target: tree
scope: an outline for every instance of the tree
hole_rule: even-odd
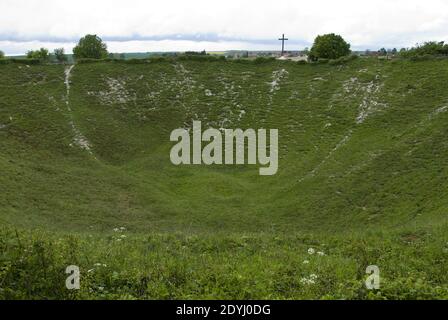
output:
[[[44,48],[39,49],[41,50],[34,50],[36,51],[31,50],[27,52],[27,58],[32,59],[37,59],[42,61],[46,61],[49,60],[49,53],[48,49]]]
[[[333,33],[331,34],[321,35],[317,36],[311,49],[309,56],[311,60],[315,61],[319,59],[336,59],[341,57],[350,55],[350,44],[348,43],[339,35]]]
[[[380,56],[387,56],[387,50],[385,48],[381,48],[378,52]]]
[[[74,55],[76,59],[88,58],[95,59],[103,59],[108,57],[107,45],[96,35],[87,35],[80,39],[78,44],[73,50]]]
[[[0,50],[0,59],[4,59],[5,55],[4,52]]]
[[[54,49],[54,54],[58,62],[63,63],[67,61],[67,56],[65,54],[64,48],[56,48],[58,49]]]

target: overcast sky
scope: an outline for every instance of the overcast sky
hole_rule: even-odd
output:
[[[110,52],[131,52],[200,50],[217,51],[233,49],[264,50],[278,50],[281,44],[276,39],[284,32],[289,39],[286,50],[298,50],[310,45],[316,35],[331,32],[338,33],[351,43],[354,49],[378,49],[382,47],[407,47],[426,40],[448,41],[448,0],[427,0],[423,1],[409,0],[285,0],[219,0],[88,0],[67,1],[59,0],[0,0],[0,49],[9,54],[20,54],[43,46],[49,48],[64,47],[69,53],[78,38],[88,33],[97,34],[107,42]]]

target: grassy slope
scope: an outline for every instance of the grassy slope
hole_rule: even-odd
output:
[[[447,291],[444,269],[431,266],[434,260],[446,265],[445,235],[448,145],[445,140],[448,98],[446,91],[448,61],[423,62],[358,60],[344,66],[318,65],[299,65],[287,62],[251,63],[182,61],[144,64],[102,63],[76,65],[72,72],[68,109],[63,66],[0,65],[0,121],[1,175],[0,218],[7,227],[3,233],[5,296],[38,296],[67,297],[64,290],[54,292],[54,288],[65,283],[57,277],[44,288],[24,288],[23,283],[40,282],[16,273],[36,267],[34,259],[49,260],[56,271],[75,261],[86,271],[96,262],[106,262],[115,272],[96,273],[87,280],[89,284],[79,297],[102,297],[95,287],[107,286],[106,297],[171,298],[175,297],[304,298],[365,298],[368,294],[362,289],[365,267],[369,264],[379,264],[388,280],[379,295],[403,298],[419,285],[414,297],[443,297]],[[172,129],[191,124],[193,118],[213,127],[279,128],[280,170],[275,177],[260,177],[255,166],[234,167],[172,166],[169,160],[169,135]],[[322,259],[312,256],[311,264],[303,265],[308,247],[315,247],[328,253]],[[9,233],[10,226],[48,230],[17,237]],[[315,286],[307,286],[299,281],[312,271],[321,277]],[[91,154],[75,143],[80,133],[90,143]],[[112,229],[118,226],[126,227],[126,239],[119,241]],[[51,241],[63,257],[51,257]],[[38,246],[26,254],[23,241]],[[76,250],[68,248],[70,241],[78,242]],[[66,233],[77,233],[76,238],[66,239]],[[121,284],[128,277],[130,285]]]

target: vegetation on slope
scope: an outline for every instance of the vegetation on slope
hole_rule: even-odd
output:
[[[360,59],[341,65],[306,65],[277,61],[251,62],[183,59],[143,62],[139,64],[108,62],[78,64],[70,70],[61,65],[38,65],[12,64],[0,65],[0,121],[1,175],[0,218],[5,227],[1,237],[0,297],[103,298],[413,298],[446,297],[446,207],[448,145],[445,140],[448,99],[446,89],[448,62],[444,60],[415,62]],[[192,120],[201,120],[204,127],[227,128],[279,128],[280,165],[278,175],[271,177],[259,177],[255,166],[173,166],[169,160],[169,134],[173,129],[191,126]],[[78,263],[87,277],[84,289],[76,294],[64,291],[65,266]],[[379,265],[386,283],[380,291],[367,293],[363,288],[366,267],[371,264]],[[315,247],[327,254],[304,265],[309,247]],[[95,262],[112,266],[103,273],[87,273]],[[116,227],[124,227],[128,238],[117,242]],[[308,284],[300,280],[314,273],[319,276],[318,283]]]

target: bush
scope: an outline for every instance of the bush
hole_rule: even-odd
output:
[[[443,42],[438,42],[432,41],[430,42],[426,42],[423,44],[407,50],[404,49],[400,51],[400,55],[405,58],[411,58],[429,56],[448,56],[448,45]]]
[[[272,57],[258,57],[254,59],[241,58],[231,59],[224,59],[233,63],[244,64],[249,64],[247,65],[254,64],[263,64],[273,62],[277,61],[276,60],[276,58]]]
[[[353,55],[342,57],[337,59],[333,59],[329,61],[329,64],[332,65],[340,65],[345,64],[351,61],[355,60],[359,58],[358,56],[353,54]]]
[[[29,59],[33,59],[43,61],[48,61],[49,59],[50,58],[48,49],[44,48],[39,49],[41,50],[31,50],[27,52],[27,58]]]
[[[76,63],[81,64],[95,63],[104,62],[109,62],[131,64],[143,64],[165,62],[173,62],[177,60],[184,61],[203,61],[207,62],[226,61],[225,57],[205,56],[198,55],[196,56],[188,56],[184,55],[184,56],[173,57],[169,56],[157,56],[141,59],[137,59],[135,58],[127,60],[106,58],[104,59],[95,59],[85,58],[76,60]]]
[[[186,50],[185,55],[207,55],[206,51],[204,50],[200,52],[192,51],[187,51]]]
[[[92,63],[103,62],[107,60],[105,59],[97,59],[87,58],[83,58],[81,59],[76,59],[76,63],[81,64],[85,64]]]
[[[13,63],[21,64],[32,65],[36,65],[41,63],[41,60],[37,59],[28,59],[30,58],[22,59],[13,58],[8,60],[12,62]]]
[[[275,61],[275,58],[273,57],[258,57],[252,61],[256,64],[261,64],[269,62]]]
[[[163,56],[157,56],[155,57],[151,57],[145,61],[149,62],[165,62],[172,61],[172,58]]]
[[[0,50],[0,60],[3,59],[4,59],[5,55],[3,51]]]
[[[121,62],[123,62],[127,64],[145,64],[150,62],[150,59],[139,59],[134,58],[127,60]]]
[[[217,61],[221,60],[217,57],[209,55],[183,55],[178,57],[178,59],[182,61],[204,61],[211,62]]]
[[[351,52],[350,49],[350,45],[340,36],[332,33],[332,34],[321,35],[316,38],[314,42],[313,46],[310,51],[310,55],[309,56],[312,61],[316,61],[320,59],[337,59],[344,56],[348,56]]]
[[[434,55],[426,54],[422,55],[419,55],[411,56],[408,58],[412,61],[426,61],[434,59],[435,57]]]

